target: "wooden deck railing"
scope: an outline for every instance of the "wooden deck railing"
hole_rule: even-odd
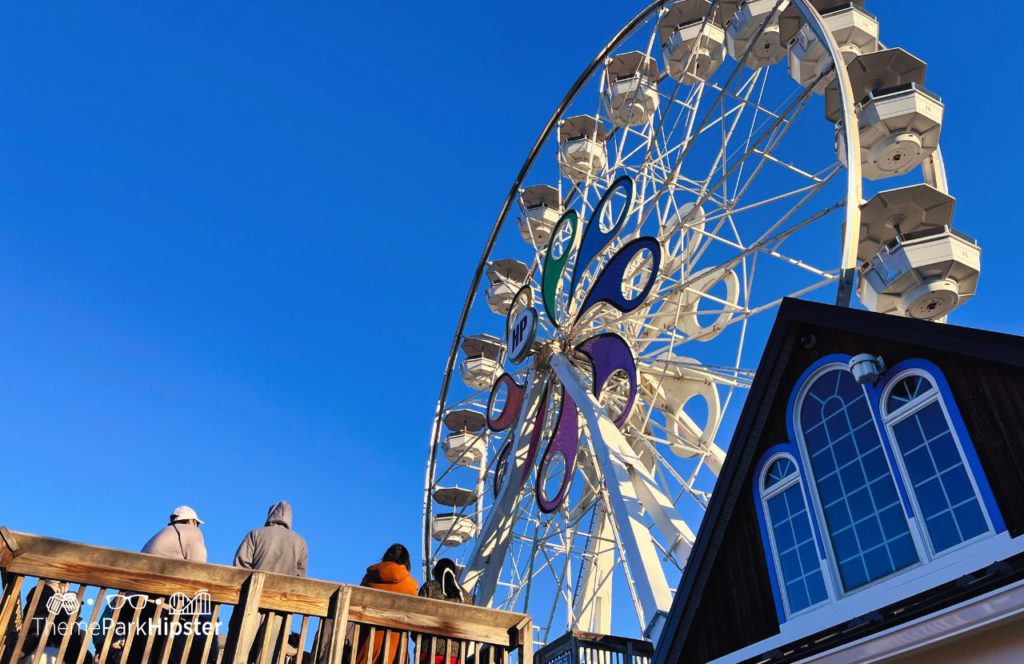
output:
[[[47,664],[65,662],[69,664],[157,662],[161,664],[424,664],[532,664],[532,621],[526,615],[426,599],[360,587],[209,564],[192,563],[62,541],[0,528],[0,567],[3,588],[0,597],[0,664]]]

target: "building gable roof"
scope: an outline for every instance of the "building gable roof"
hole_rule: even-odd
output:
[[[757,443],[775,399],[783,372],[795,344],[800,343],[799,331],[809,326],[831,329],[874,338],[909,343],[922,348],[1024,368],[1024,337],[905,318],[787,298],[781,305],[728,449],[726,459],[711,498],[655,654],[654,664],[667,664],[686,642],[703,594],[707,577],[714,563],[742,488],[756,463]]]

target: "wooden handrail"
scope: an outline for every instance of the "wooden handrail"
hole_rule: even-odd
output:
[[[245,588],[259,575],[259,589],[251,598],[256,603],[245,607],[246,613],[276,612],[337,620],[364,623],[378,628],[420,633],[487,644],[507,649],[520,649],[522,661],[528,661],[532,644],[532,622],[528,615],[417,597],[326,581],[259,572],[220,565],[189,562],[71,542],[0,528],[0,567],[7,576],[33,577],[119,591],[167,597],[178,592],[191,596],[206,590],[214,604],[240,605]],[[337,598],[344,595],[346,614],[338,616]]]

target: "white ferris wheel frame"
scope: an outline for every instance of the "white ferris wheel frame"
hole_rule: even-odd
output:
[[[556,352],[547,363],[577,405],[585,423],[589,449],[602,472],[607,492],[597,510],[597,523],[588,548],[592,563],[585,567],[579,583],[586,591],[568,605],[578,619],[610,628],[610,584],[605,582],[610,577],[616,553],[626,564],[624,568],[637,612],[645,626],[644,636],[656,642],[673,598],[663,565],[664,555],[655,548],[641,514],[647,514],[671,551],[684,561],[695,535],[676,509],[673,500],[662,492],[614,423],[586,386],[586,380],[564,355]],[[639,13],[600,51],[562,100],[529,153],[504,202],[476,270],[458,322],[445,369],[431,433],[431,453],[426,476],[424,510],[424,575],[429,575],[432,490],[435,485],[436,457],[451,379],[457,367],[459,346],[489,259],[507,217],[534,162],[571,103],[612,51],[626,38],[672,0],[656,0]],[[517,476],[530,471],[523,462],[528,436],[519,436],[533,405],[541,398],[541,381],[536,380],[537,369],[531,365],[526,374],[526,396],[511,433],[512,475],[503,482],[477,537],[477,546],[466,566],[465,585],[476,592],[477,602],[489,603],[497,588],[522,493]],[[857,262],[862,196],[862,178],[860,138],[853,90],[846,66],[832,67],[836,75],[846,156],[844,163],[847,173],[843,246],[836,304],[850,306]],[[810,0],[790,0],[827,50],[832,63],[844,62],[839,46]],[[949,192],[940,149],[923,162],[924,180],[944,193]],[[482,488],[485,465],[482,461],[478,493]],[[713,0],[711,12],[719,1]]]

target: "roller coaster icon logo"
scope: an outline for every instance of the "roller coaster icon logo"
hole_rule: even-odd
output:
[[[169,610],[171,614],[184,615],[211,615],[212,611],[212,599],[210,593],[205,590],[199,590],[191,598],[184,593],[178,592],[171,595],[168,599]]]

